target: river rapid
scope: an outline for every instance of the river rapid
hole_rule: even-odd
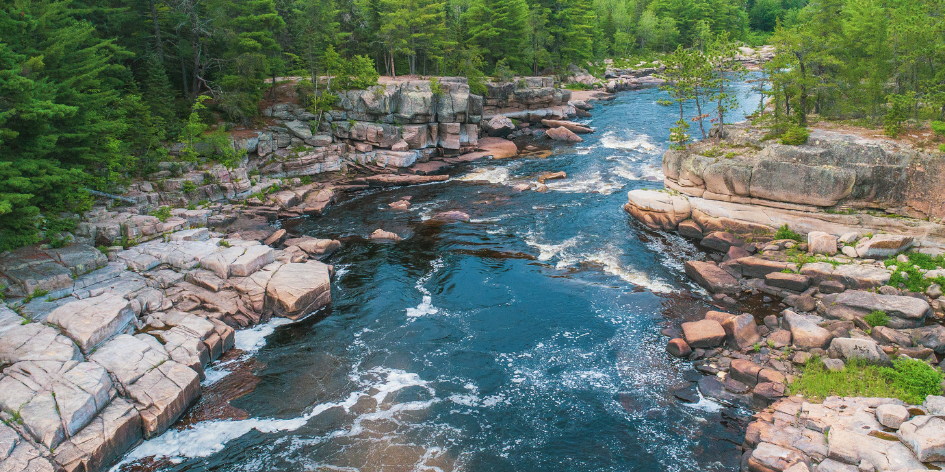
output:
[[[239,352],[208,370],[204,397],[195,409],[220,413],[190,416],[181,425],[133,450],[117,470],[186,471],[737,471],[747,413],[705,399],[687,404],[671,394],[698,377],[689,364],[666,355],[660,328],[698,317],[708,309],[706,294],[683,274],[683,261],[704,256],[683,237],[646,231],[623,211],[627,190],[662,187],[660,156],[667,148],[674,109],[656,104],[663,93],[649,89],[621,93],[611,102],[595,102],[594,117],[580,121],[597,129],[580,144],[552,146],[550,156],[481,161],[463,169],[449,182],[357,194],[337,204],[322,218],[293,222],[295,232],[343,240],[343,248],[326,261],[335,267],[331,307],[293,325],[281,319],[237,334]],[[516,192],[511,186],[554,171],[566,171],[568,179],[548,181],[548,192]],[[736,88],[742,99],[735,121],[758,105],[758,96],[743,83]],[[382,245],[363,239],[378,227],[401,234],[403,242]],[[431,215],[457,209],[472,216],[469,223],[435,224]],[[229,406],[214,405],[215,390],[237,392]],[[388,204],[405,196],[413,197],[410,211],[389,210]]]

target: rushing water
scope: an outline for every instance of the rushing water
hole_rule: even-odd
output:
[[[336,267],[331,308],[302,323],[262,326],[236,335],[243,356],[209,371],[204,399],[239,371],[245,394],[230,403],[245,419],[194,421],[134,450],[129,459],[156,456],[145,461],[160,470],[527,471],[696,471],[737,470],[744,413],[705,400],[685,405],[669,392],[693,379],[690,365],[667,356],[659,328],[705,313],[704,293],[684,277],[682,262],[700,252],[682,237],[645,231],[622,211],[628,189],[661,187],[660,155],[666,150],[672,111],[657,104],[658,90],[624,92],[611,102],[596,102],[593,119],[583,120],[598,129],[578,145],[554,147],[552,156],[478,162],[447,183],[362,193],[339,204],[322,218],[306,221],[294,228],[312,236],[343,239],[344,247],[327,261]],[[548,182],[549,192],[515,192],[511,186],[546,172],[567,171],[568,179]],[[456,209],[472,215],[469,223],[432,224],[430,215]],[[405,237],[399,244],[378,244],[363,238],[379,227]],[[388,210],[387,203],[412,195],[411,211]],[[758,98],[741,87],[743,110],[754,110]]]

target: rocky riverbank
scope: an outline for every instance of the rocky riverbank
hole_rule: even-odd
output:
[[[233,146],[248,152],[239,166],[229,169],[221,165],[166,161],[149,180],[133,183],[119,199],[106,199],[82,217],[74,234],[64,234],[65,246],[36,245],[0,255],[0,286],[5,299],[0,305],[0,402],[1,470],[100,471],[142,441],[162,434],[198,399],[207,366],[234,347],[234,332],[280,317],[298,320],[330,304],[333,267],[320,261],[342,246],[338,240],[294,237],[277,223],[322,215],[341,197],[360,190],[446,181],[453,166],[480,159],[519,155],[518,147],[506,138],[547,136],[573,142],[591,129],[566,120],[592,109],[590,92],[578,100],[546,78],[525,78],[512,83],[490,83],[487,97],[472,95],[463,79],[442,78],[437,91],[430,80],[387,81],[369,91],[351,91],[319,126],[314,115],[294,103],[273,104],[263,111],[271,123],[264,129],[234,131]],[[400,236],[382,229],[363,237],[380,242],[397,242]],[[470,219],[460,212],[446,212],[432,219],[446,222]],[[541,181],[521,184],[519,191],[545,187]],[[409,207],[409,200],[391,203],[392,210]]]
[[[883,141],[825,131],[814,131],[807,146],[785,146],[763,138],[766,131],[744,125],[729,127],[724,139],[699,142],[685,151],[668,151],[662,159],[666,190],[632,190],[624,210],[651,229],[676,232],[697,242],[708,253],[705,259],[685,262],[685,273],[708,291],[721,311],[708,311],[704,319],[665,329],[668,353],[694,361],[696,369],[705,374],[695,385],[677,391],[677,398],[695,402],[700,394],[730,404],[762,409],[747,431],[742,470],[754,471],[918,470],[937,460],[936,405],[945,399],[931,395],[920,409],[894,399],[828,397],[822,404],[791,395],[791,385],[810,362],[820,362],[826,370],[839,371],[849,362],[888,365],[896,358],[918,359],[941,368],[945,349],[945,300],[942,296],[943,242],[938,187],[922,184],[942,174],[929,172],[939,164],[931,154]],[[776,314],[728,313],[745,294],[759,294]],[[888,419],[894,410],[898,423]]]

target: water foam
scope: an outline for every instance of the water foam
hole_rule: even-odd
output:
[[[546,184],[549,190],[571,193],[597,193],[609,195],[623,188],[625,184],[611,182],[605,181],[601,173],[598,171],[585,176],[579,176],[573,179],[548,181]]]
[[[358,415],[349,430],[333,432],[331,436],[354,436],[363,431],[362,422],[392,417],[400,412],[426,409],[438,400],[432,387],[417,374],[401,370],[378,367],[363,373],[353,372],[351,376],[361,388],[340,401],[323,403],[313,406],[309,412],[298,417],[289,419],[255,418],[240,420],[223,420],[198,423],[184,430],[169,430],[160,436],[144,442],[127,454],[123,460],[112,468],[110,472],[117,472],[123,465],[145,458],[166,458],[172,461],[179,461],[186,458],[198,458],[207,457],[223,450],[227,443],[254,430],[264,433],[271,433],[295,431],[320,414],[334,408],[341,408],[347,413],[364,397],[371,397],[375,400],[379,410]],[[380,409],[390,394],[409,387],[423,387],[434,397],[426,401],[415,401],[390,405],[387,409]]]
[[[248,329],[236,331],[234,335],[234,347],[241,350],[246,354],[250,354],[254,353],[266,345],[265,338],[272,334],[280,326],[292,323],[292,320],[285,318],[273,318],[268,322]]]
[[[651,142],[651,137],[645,134],[638,135],[635,139],[626,139],[617,136],[616,132],[612,131],[607,131],[601,137],[600,142],[603,147],[610,149],[614,149],[638,151],[648,153],[658,153],[659,147]]]
[[[408,317],[413,318],[422,316],[435,314],[439,312],[439,309],[432,305],[432,296],[428,289],[425,288],[425,284],[430,280],[435,273],[442,269],[444,264],[441,256],[431,262],[431,270],[417,280],[415,287],[422,295],[421,303],[416,307],[406,309],[406,313]]]
[[[457,180],[464,181],[482,181],[494,184],[502,184],[507,183],[510,179],[510,172],[508,167],[483,167],[474,170],[458,178]]]
[[[569,248],[573,247],[578,243],[579,239],[578,237],[572,237],[558,244],[549,244],[540,242],[534,232],[530,231],[522,238],[526,244],[539,250],[539,255],[537,260],[542,261],[547,261]]]
[[[625,266],[620,262],[619,257],[623,253],[613,245],[608,245],[599,251],[589,254],[581,254],[561,259],[556,265],[556,269],[563,270],[581,264],[593,264],[599,266],[607,273],[618,277],[625,281],[658,293],[670,293],[674,291],[673,287],[658,277],[652,277],[645,273]]]

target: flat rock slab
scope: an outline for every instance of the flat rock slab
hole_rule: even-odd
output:
[[[917,416],[911,420],[901,424],[899,431],[899,438],[910,447],[920,461],[924,462],[945,460],[945,419],[937,416]]]
[[[90,356],[90,360],[106,369],[118,382],[125,390],[152,369],[169,359],[167,352],[163,349],[149,344],[131,335],[123,334],[116,337],[106,343]]]
[[[275,259],[275,254],[273,249],[268,246],[262,245],[257,245],[246,248],[245,252],[234,260],[229,266],[229,276],[245,277],[255,272],[264,266],[272,263]]]
[[[859,257],[866,258],[870,258],[883,259],[907,250],[912,247],[914,240],[912,236],[897,235],[889,234],[880,234],[867,238],[863,238],[856,244],[855,248]]]
[[[84,354],[88,355],[93,349],[103,342],[126,330],[135,318],[135,314],[128,300],[111,294],[104,294],[99,296],[71,302],[60,307],[49,314],[47,322],[58,327],[77,344]]]
[[[797,292],[803,292],[810,286],[810,277],[801,274],[776,272],[765,275],[765,283],[770,286],[790,290]]]
[[[185,410],[199,394],[199,377],[196,371],[174,361],[167,361],[144,375],[128,389],[128,394],[135,402],[135,406],[141,415],[143,435],[146,440],[163,433]]]
[[[4,375],[0,380],[0,408],[8,414],[18,413],[21,418],[25,429],[39,442],[49,448],[54,448],[64,439],[75,434],[91,422],[94,416],[108,404],[115,392],[107,372],[99,365],[88,362],[25,361],[16,364],[4,370]]]
[[[839,294],[833,294],[825,296],[818,305],[818,310],[825,317],[836,319],[851,320],[868,315],[873,311],[883,311],[890,317],[889,327],[897,329],[916,328],[923,326],[927,316],[931,315],[931,306],[924,300],[907,296],[889,295],[884,295],[863,291],[849,290]]]
[[[75,277],[80,276],[106,266],[108,262],[107,256],[94,247],[84,244],[76,243],[60,248],[55,248],[47,249],[46,252],[52,258],[70,270]]]
[[[58,330],[38,323],[17,324],[0,332],[0,364],[11,364],[22,361],[59,361],[82,360],[82,355],[77,346],[68,338],[60,334]]]
[[[293,319],[298,319],[330,303],[331,299],[330,288],[330,273],[329,266],[317,261],[309,261],[305,263],[285,264],[276,271],[268,282],[266,290],[265,309],[272,310],[273,314]]]
[[[741,290],[739,283],[733,276],[717,265],[710,262],[696,261],[689,261],[685,263],[685,271],[687,275],[694,279],[696,283],[713,293],[735,294]]]
[[[654,190],[638,190],[628,191],[628,203],[624,206],[624,210],[651,229],[671,231],[677,229],[678,225],[688,219],[692,213],[688,199],[684,197]]]

